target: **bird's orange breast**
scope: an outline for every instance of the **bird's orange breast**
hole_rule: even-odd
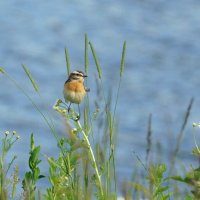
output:
[[[85,91],[83,83],[75,82],[67,82],[69,83],[65,84],[64,88],[65,86],[65,89],[76,92],[81,92]]]

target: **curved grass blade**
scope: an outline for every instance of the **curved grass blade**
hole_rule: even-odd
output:
[[[95,51],[91,42],[89,42],[90,47],[94,58],[98,73],[99,79],[103,78],[102,77],[102,73],[98,58],[97,57]]]
[[[37,85],[30,72],[27,67],[23,64],[22,63],[22,68],[23,68],[25,72],[32,84],[36,92],[39,93],[39,89]]]

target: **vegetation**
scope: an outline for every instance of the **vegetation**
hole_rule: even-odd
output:
[[[46,177],[40,173],[45,170],[40,168],[42,146],[35,144],[33,132],[31,135],[30,142],[29,159],[27,162],[29,169],[19,180],[18,168],[16,164],[11,176],[9,173],[14,165],[17,156],[14,156],[9,162],[6,158],[7,154],[19,138],[18,134],[14,131],[12,133],[8,131],[1,135],[0,170],[0,200],[15,199],[24,199],[33,200],[37,199],[58,200],[88,200],[92,199],[105,200],[116,200],[121,193],[125,200],[136,199],[165,200],[166,199],[183,199],[187,200],[200,199],[200,168],[192,168],[183,175],[175,173],[175,165],[177,156],[180,148],[183,135],[190,113],[194,99],[192,98],[187,109],[183,124],[182,124],[171,159],[170,165],[162,163],[153,163],[149,161],[149,155],[151,151],[152,142],[151,135],[152,135],[151,124],[152,115],[150,113],[149,118],[147,135],[146,164],[140,158],[135,151],[134,153],[140,165],[140,171],[143,171],[144,177],[137,177],[138,166],[133,171],[133,180],[124,182],[123,189],[117,187],[116,162],[115,158],[117,135],[117,123],[116,112],[118,103],[118,99],[125,65],[126,42],[124,42],[119,70],[119,82],[115,98],[111,99],[110,93],[106,91],[103,85],[103,73],[99,61],[92,43],[88,39],[87,35],[85,35],[85,59],[84,63],[86,75],[88,72],[88,58],[89,46],[93,56],[97,71],[97,95],[95,103],[95,109],[91,108],[89,94],[85,99],[83,112],[80,120],[76,121],[78,112],[74,108],[69,111],[63,101],[59,98],[55,103],[53,108],[65,121],[68,133],[67,137],[59,137],[51,117],[47,114],[43,113],[40,109],[23,88],[6,72],[4,68],[0,68],[0,72],[4,75],[26,96],[33,106],[40,114],[49,128],[50,132],[55,138],[59,151],[59,157],[47,157],[49,174]],[[30,81],[36,93],[42,98],[39,88],[27,67],[22,65],[23,69]],[[37,185],[40,179],[46,179],[50,186],[41,190]],[[65,49],[66,62],[68,75],[70,72],[70,65],[68,49]],[[199,159],[200,153],[194,134],[195,149],[191,152]],[[23,193],[19,194],[16,189],[19,184],[23,189]],[[95,140],[93,136],[97,133],[101,136],[101,140]],[[181,182],[186,184],[183,191]],[[199,127],[199,124],[194,123],[193,127]]]

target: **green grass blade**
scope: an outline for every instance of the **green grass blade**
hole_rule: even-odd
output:
[[[125,57],[126,49],[126,40],[123,45],[122,55],[120,67],[120,77],[119,84],[118,86],[116,99],[114,108],[113,117],[113,122],[114,122],[116,110],[119,96],[119,92],[121,84],[121,81],[124,70]]]
[[[88,74],[88,37],[86,33],[85,35],[85,61],[84,59],[85,65],[85,73]]]
[[[122,77],[124,70],[125,57],[126,49],[126,40],[123,45],[122,55],[120,69],[120,77]]]
[[[65,56],[67,69],[68,77],[70,74],[70,63],[68,50],[69,49],[65,48]]]
[[[3,68],[1,66],[0,68],[0,72],[4,74],[5,72]]]
[[[32,84],[35,90],[35,91],[39,93],[39,89],[31,74],[27,67],[26,66],[22,64],[22,68],[23,68],[25,72]]]
[[[103,78],[102,77],[102,73],[98,58],[97,57],[95,51],[91,42],[89,42],[90,47],[94,58],[98,73],[99,79]]]

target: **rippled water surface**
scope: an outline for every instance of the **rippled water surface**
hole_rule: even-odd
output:
[[[0,1],[0,66],[4,67],[8,73],[18,81],[43,110],[51,113],[59,130],[62,130],[62,124],[57,116],[51,108],[57,98],[62,98],[62,89],[66,76],[64,48],[68,46],[72,69],[83,69],[84,57],[84,34],[87,33],[95,48],[102,65],[104,81],[116,92],[117,86],[120,60],[123,41],[127,41],[126,67],[121,88],[117,113],[119,117],[119,126],[117,159],[118,165],[117,170],[119,177],[128,178],[132,173],[132,168],[137,162],[133,150],[143,159],[145,158],[148,114],[152,113],[152,135],[154,150],[158,140],[162,144],[163,160],[169,160],[167,156],[175,143],[175,139],[181,127],[186,109],[192,96],[195,100],[185,133],[179,157],[186,167],[194,160],[190,152],[193,146],[191,123],[200,120],[199,110],[200,100],[199,94],[200,76],[199,62],[200,58],[200,1],[194,0],[168,1],[160,0],[95,1],[90,0],[80,1],[38,1],[13,0],[13,1]],[[42,144],[42,154],[53,155],[57,148],[55,141],[44,122],[21,92],[14,87],[6,78],[0,75],[0,131],[11,130],[17,130],[20,134],[22,139],[15,147],[14,152],[19,155],[18,161],[25,171],[24,161],[28,156],[29,141],[30,133],[34,131],[37,144]],[[27,65],[37,81],[44,99],[44,103],[39,101],[21,67],[22,63]],[[95,67],[94,62],[90,60],[88,85],[91,89],[90,95],[92,99],[95,92]]]

